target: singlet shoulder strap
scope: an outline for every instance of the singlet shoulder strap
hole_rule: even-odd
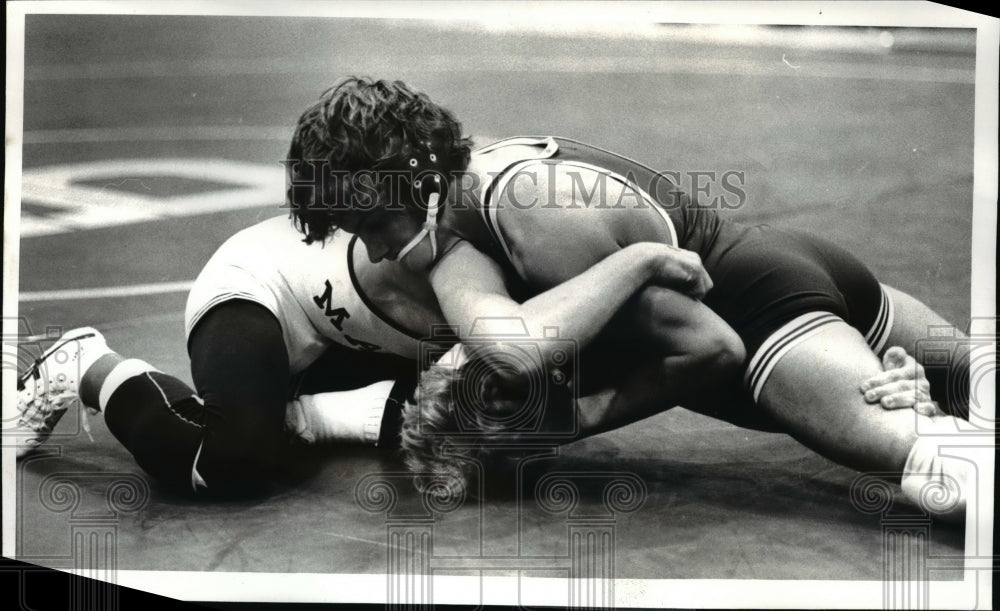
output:
[[[505,253],[511,262],[511,252],[499,229],[496,217],[495,196],[501,192],[511,169],[522,164],[553,157],[559,151],[559,145],[553,137],[513,137],[491,144],[474,152],[479,157],[478,166],[482,175],[477,194],[482,205],[479,210],[484,223],[495,242]]]
[[[558,148],[558,145],[553,137],[513,137],[507,139],[501,140],[476,150],[476,154],[486,154],[506,147],[517,146],[526,146],[535,147],[544,146],[545,147],[540,158],[548,158],[555,154]]]

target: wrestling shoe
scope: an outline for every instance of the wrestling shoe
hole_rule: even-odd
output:
[[[17,427],[10,432],[16,441],[16,456],[20,458],[34,451],[49,438],[55,426],[74,402],[79,403],[80,378],[102,356],[112,352],[101,333],[92,328],[84,327],[66,332],[23,373],[18,378],[18,407],[19,415]],[[92,413],[98,413],[96,409],[88,408],[81,411],[81,424],[89,437],[90,429],[86,416],[88,409]]]

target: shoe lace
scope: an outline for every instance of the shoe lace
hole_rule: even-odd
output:
[[[29,377],[33,378],[37,381],[40,377],[40,367],[43,361],[64,346],[72,342],[94,337],[95,333],[89,333],[75,336],[53,346],[33,361],[32,365],[22,374],[17,377],[17,391],[24,390],[27,381]]]
[[[28,378],[40,379],[40,367],[43,361],[64,346],[72,342],[94,337],[95,333],[88,333],[70,338],[53,346],[36,359],[28,369],[17,378],[17,391],[24,391]],[[81,405],[81,426],[88,437],[91,443],[95,443],[91,430],[88,413],[92,409]],[[47,407],[59,407],[64,400],[75,396],[72,393],[49,398]],[[19,425],[29,425],[24,412],[19,416]],[[43,428],[47,428],[43,418]],[[94,415],[99,410],[94,410]]]
[[[91,443],[96,443],[91,433],[91,428],[90,426],[88,413],[90,413],[93,408],[86,407],[81,404],[82,409],[80,410],[81,416],[81,426],[88,437]],[[92,413],[96,414],[97,410]]]
[[[65,394],[53,396],[44,401],[35,400],[29,409],[23,410],[18,416],[18,425],[38,431],[42,431],[53,428],[47,420],[47,416],[62,405],[65,400],[79,400],[74,393],[65,393]],[[99,410],[81,405],[81,427],[87,435],[91,443],[95,443],[91,430],[88,414],[97,414]],[[34,418],[34,414],[38,414],[40,418],[40,423]]]

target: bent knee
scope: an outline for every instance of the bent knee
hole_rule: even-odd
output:
[[[235,496],[257,496],[265,494],[272,488],[276,480],[282,445],[280,437],[270,435],[223,440],[206,440],[197,465],[198,472],[207,485],[207,491],[210,495]]]
[[[741,374],[745,364],[747,355],[745,347],[737,334],[729,328],[724,329],[716,329],[705,335],[704,341],[689,350],[689,356],[692,363],[707,375],[720,376],[737,376]]]
[[[729,373],[740,373],[745,365],[747,354],[744,344],[736,334],[737,333],[733,332],[722,335],[718,343],[713,358],[717,369]]]

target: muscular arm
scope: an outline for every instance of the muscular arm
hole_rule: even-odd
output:
[[[597,262],[637,241],[670,241],[670,234],[661,218],[630,188],[610,179],[602,179],[598,173],[579,168],[564,170],[560,166],[554,171],[540,170],[529,172],[528,177],[511,182],[498,204],[498,220],[512,252],[513,263],[525,281],[535,290],[545,291],[582,273]],[[706,363],[725,364],[729,369],[740,366],[745,358],[745,350],[735,331],[703,303],[662,285],[646,285],[628,302],[609,324],[608,335],[639,346],[651,354],[701,356]],[[587,189],[602,200],[587,200],[584,193]],[[522,202],[538,202],[532,206],[516,205]]]
[[[583,347],[603,331],[625,345],[642,347],[644,358],[637,369],[615,383],[615,389],[582,398],[577,405],[582,435],[592,434],[649,416],[679,403],[692,407],[694,402],[712,400],[735,385],[746,353],[736,333],[702,303],[662,284],[688,290],[699,296],[710,289],[710,279],[693,291],[692,274],[665,273],[661,284],[645,282],[651,272],[634,253],[653,246],[675,257],[692,256],[700,272],[704,272],[696,255],[668,246],[669,239],[656,232],[666,226],[645,215],[604,207],[576,207],[572,193],[562,193],[567,209],[549,204],[527,207],[506,206],[500,223],[512,249],[512,261],[522,277],[539,294],[520,305],[509,297],[499,265],[467,243],[459,246],[436,266],[430,277],[445,316],[466,339],[477,316],[508,317],[477,329],[477,335],[512,333],[541,338],[546,325],[558,328],[560,337],[576,339]],[[599,358],[620,361],[623,355],[598,350]],[[540,341],[541,362],[547,361],[547,350],[557,345]],[[535,186],[541,194],[549,191],[543,181]]]
[[[556,328],[561,339],[575,339],[581,346],[589,343],[632,295],[650,280],[675,274],[679,277],[687,277],[694,273],[685,266],[697,261],[671,258],[669,249],[660,245],[645,243],[621,249],[560,284],[522,303],[514,301],[505,288],[503,271],[497,263],[466,242],[460,242],[432,270],[430,279],[446,319],[458,328],[461,339],[468,339],[474,330],[477,337],[527,336],[538,341],[541,362],[525,364],[534,368],[540,368],[554,346],[545,340],[547,328]]]

